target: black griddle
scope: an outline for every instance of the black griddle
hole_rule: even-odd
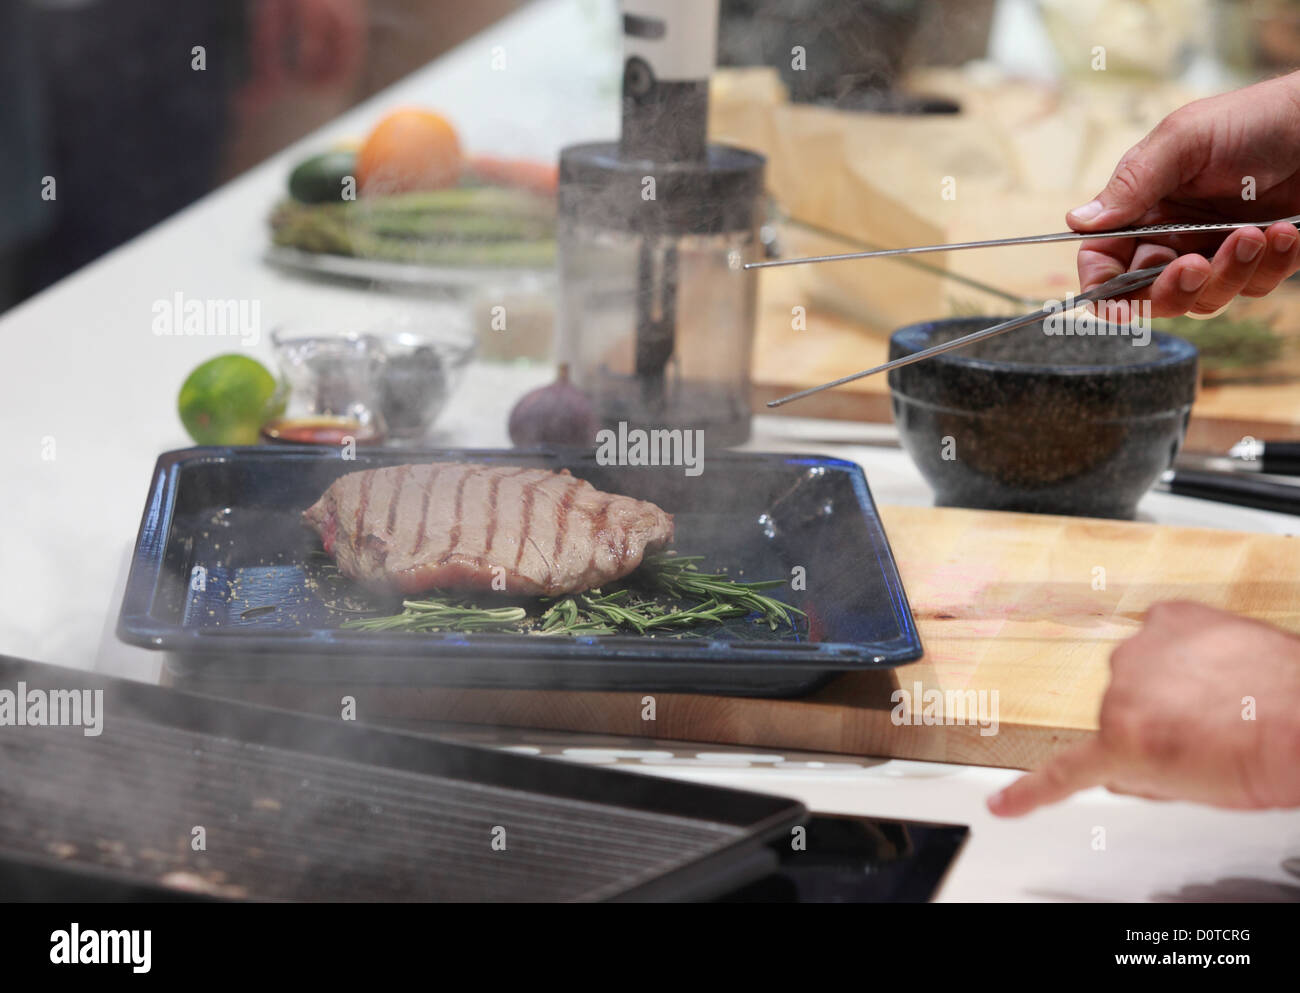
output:
[[[778,859],[770,844],[784,838],[808,816],[800,803],[778,797],[639,776],[240,704],[0,656],[0,690],[103,690],[103,733],[87,737],[82,727],[0,726],[0,899],[196,899],[363,901],[500,901],[695,900],[723,896],[773,871]],[[195,850],[196,828],[202,828],[203,850]]]

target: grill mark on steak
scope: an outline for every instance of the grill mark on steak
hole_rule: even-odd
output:
[[[413,555],[418,553],[423,546],[426,534],[427,522],[431,493],[434,485],[443,468],[443,464],[435,464],[428,478],[422,488],[422,498],[419,524],[416,533],[416,539],[412,551]]]
[[[394,530],[399,500],[406,485],[409,480],[410,466],[404,465],[399,467],[397,481],[393,488],[392,494],[389,505],[386,523],[386,534],[391,535]]]
[[[609,507],[613,500],[612,496],[607,494],[602,502],[598,511],[590,516],[592,522],[594,535],[597,540],[593,541],[587,565],[588,572],[594,571],[596,564],[596,555],[599,548],[599,540],[603,535],[606,525]]]
[[[524,486],[523,495],[523,511],[521,517],[521,530],[519,544],[516,554],[513,568],[518,569],[521,561],[524,549],[529,540],[532,521],[532,512],[535,492],[545,480],[536,480]]]
[[[447,466],[448,474],[439,476],[439,486],[445,490],[450,489],[452,493],[459,493],[459,487],[464,484],[473,467],[464,464],[454,463]],[[427,547],[428,557],[432,563],[442,564],[453,549],[452,543],[449,539],[445,546],[437,548]],[[426,523],[424,531],[438,533],[438,522],[446,517],[444,515],[434,514],[434,525]],[[431,486],[432,502],[436,505],[440,502],[437,493]],[[454,495],[452,501],[453,512],[456,507]],[[451,538],[450,530],[446,530],[447,539]],[[457,473],[459,473],[459,481],[453,481]],[[453,513],[452,518],[454,525],[457,514]],[[441,502],[446,503],[445,495]]]
[[[444,564],[454,551],[461,535],[463,520],[463,500],[465,487],[472,473],[466,470],[461,476],[458,482],[454,500],[453,523],[449,536],[448,547],[445,554],[439,561]]]
[[[489,522],[485,540],[484,555],[490,555],[491,550],[497,527],[498,520],[497,515],[497,502],[500,485],[503,479],[519,475],[530,470],[521,467],[509,473],[494,475],[489,487],[488,502],[488,510]]]
[[[359,548],[361,539],[365,533],[364,526],[365,513],[367,508],[371,486],[374,476],[365,474],[360,481],[359,498],[355,516],[355,531],[352,537],[352,546],[355,551]]]
[[[554,575],[554,568],[559,559],[564,539],[568,531],[568,519],[574,496],[584,483],[580,480],[574,480],[569,484],[557,504],[556,519],[556,531],[548,577],[548,584]]]

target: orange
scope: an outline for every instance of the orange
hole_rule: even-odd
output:
[[[439,189],[458,184],[461,170],[461,151],[455,130],[445,118],[433,112],[416,108],[402,108],[385,116],[366,138],[357,156],[356,177],[359,189],[364,195],[380,195]]]

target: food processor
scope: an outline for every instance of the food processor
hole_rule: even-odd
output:
[[[718,0],[623,0],[624,55],[621,140],[572,146],[561,151],[558,192],[559,308],[557,313],[559,358],[591,402],[601,427],[702,431],[705,446],[728,446],[746,441],[751,426],[750,365],[756,309],[756,280],[742,265],[758,257],[765,159],[752,151],[707,142],[708,82],[716,60]]]

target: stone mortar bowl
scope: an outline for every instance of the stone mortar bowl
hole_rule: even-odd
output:
[[[1121,328],[1096,322],[1094,334],[1049,335],[1039,323],[889,372],[893,415],[904,446],[933,489],[939,505],[1112,518],[1131,518],[1141,497],[1171,463],[1183,440],[1197,388],[1197,352],[1189,342],[1162,333]],[[898,330],[891,336],[889,358],[894,359],[1007,320],[999,317],[964,317],[914,324]]]

